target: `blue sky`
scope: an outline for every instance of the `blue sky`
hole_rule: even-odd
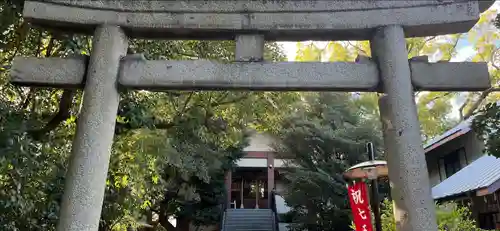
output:
[[[475,51],[472,45],[464,35],[465,38],[461,38],[458,43],[456,48],[457,52],[457,54],[453,57],[452,61],[465,61],[466,59],[471,57],[475,55]]]

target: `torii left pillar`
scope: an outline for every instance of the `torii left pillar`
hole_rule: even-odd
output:
[[[128,39],[120,27],[104,25],[97,28],[94,35],[91,54],[84,91],[82,111],[79,117],[66,179],[66,183],[62,202],[59,222],[57,227],[57,231],[77,231],[98,230],[99,223],[103,202],[107,175],[116,122],[116,115],[119,103],[119,94],[117,88],[117,81],[121,57],[125,56],[128,45]]]

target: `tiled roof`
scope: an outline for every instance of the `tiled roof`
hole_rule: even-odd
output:
[[[434,199],[438,199],[473,191],[480,189],[489,187],[500,179],[500,159],[493,156],[485,155],[473,162],[442,182],[432,188],[432,195]]]
[[[453,139],[470,131],[471,131],[471,123],[474,117],[470,117],[470,118],[464,121],[463,121],[456,126],[449,130],[445,132],[441,135],[431,140],[424,145],[424,148],[426,152],[434,145],[441,143],[445,143],[452,140]],[[454,134],[458,134],[458,136],[454,136]]]

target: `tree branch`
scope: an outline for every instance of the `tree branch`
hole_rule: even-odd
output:
[[[167,94],[170,101],[173,106],[173,107],[176,112],[176,114],[180,114],[179,113],[178,109],[177,111],[178,105],[176,101],[177,99],[173,97],[177,97],[176,96],[169,94]]]
[[[492,87],[482,92],[478,99],[474,102],[467,112],[464,114],[463,119],[465,120],[471,117],[474,113],[479,107],[489,94],[493,92],[500,92],[500,87]]]
[[[113,230],[114,227],[122,220],[123,220],[123,218],[127,215],[123,214],[121,215],[120,216],[120,217],[112,222],[112,224],[110,225],[108,230]]]
[[[348,44],[353,47],[364,55],[367,55],[367,51],[364,50],[357,45],[356,45],[352,43],[350,42],[352,41],[347,41]]]
[[[185,109],[186,110],[188,105],[191,100],[193,95],[194,95],[194,91],[190,92],[190,93],[187,98],[184,102],[183,108],[181,109],[180,113],[181,115],[185,113]]]
[[[424,44],[436,38],[438,36],[433,36],[429,37],[425,40]]]
[[[25,109],[29,106],[29,104],[36,94],[37,88],[33,87],[30,87],[29,91],[26,97],[23,101],[23,102],[20,106],[20,108]],[[53,52],[52,51],[54,47],[55,42],[55,38],[51,37],[48,44],[46,48],[46,53],[45,57],[49,57],[51,56]],[[38,57],[41,55],[42,47],[42,43],[43,31],[40,31],[38,42],[39,43],[37,47],[36,52],[33,56]]]
[[[459,35],[453,45],[450,49],[449,51],[450,53],[450,57],[446,60],[442,60],[444,61],[448,61],[448,63],[451,59],[453,55],[453,52],[456,48],[461,37],[460,35]]]
[[[44,31],[40,30],[38,40],[38,45],[34,55],[35,57],[39,57],[41,53],[43,43],[42,40],[43,36],[43,32]]]
[[[500,51],[500,48],[496,48],[492,53],[491,57],[490,58],[490,62],[492,65],[496,70],[500,70],[500,67],[496,65],[495,61],[495,57],[496,55],[500,55],[500,54],[496,54]]]
[[[169,129],[173,127],[178,124],[171,122],[165,122],[161,123],[155,123],[154,128],[157,129]]]
[[[35,90],[32,86],[29,90],[29,91],[21,106],[21,109],[27,109],[27,107],[28,107],[31,100],[34,96],[35,94]]]
[[[162,222],[159,223],[165,228],[165,229],[170,231],[170,230],[174,231],[178,231],[178,229],[171,224],[167,219],[166,221]]]
[[[471,100],[470,97],[467,97],[464,103],[460,106],[459,111],[460,120],[463,121],[464,119],[464,111],[463,111],[465,107],[469,104],[470,100]]]
[[[223,95],[219,96],[215,101],[216,102],[221,101],[226,98],[227,98],[227,97],[229,94],[230,93],[226,91]]]
[[[154,121],[152,128],[157,129],[167,130],[184,123],[189,122],[189,118],[178,118],[180,117],[192,108],[187,106],[192,99],[192,95],[194,95],[193,91],[184,102],[183,109],[176,112],[176,118],[169,121]],[[197,105],[205,108],[217,107],[238,102],[247,98],[250,96],[250,93],[245,93],[244,95],[223,101],[212,102],[207,105]],[[212,116],[213,116],[212,112],[207,111],[204,121],[205,121],[205,126],[216,129],[222,129],[222,127],[226,126],[225,122],[220,118],[213,121],[209,121]],[[133,127],[128,124],[116,124],[116,133],[120,134],[123,132],[138,129],[146,128],[145,126],[141,126]],[[223,99],[220,96],[219,99]],[[224,95],[227,96],[227,94]]]
[[[33,138],[38,140],[42,138],[42,136],[56,128],[63,121],[69,118],[71,115],[70,111],[73,99],[76,93],[76,89],[67,89],[65,90],[64,90],[59,102],[59,106],[58,111],[46,125],[42,128],[37,130],[33,130],[29,132],[33,137]]]
[[[234,98],[226,101],[218,102],[214,102],[209,105],[212,107],[216,107],[229,104],[235,103],[243,100],[248,98],[250,95],[250,93],[245,93],[243,96],[237,97]]]
[[[453,93],[454,92],[447,92],[442,95],[439,95],[429,100],[429,103],[434,101],[443,97],[445,97]]]
[[[418,56],[420,52],[418,51],[422,50],[423,47],[429,42],[435,39],[438,36],[434,36],[430,37],[427,37],[424,41],[420,47],[418,47],[417,52],[418,50],[417,56]],[[410,42],[410,43],[407,44],[407,50],[409,54],[411,54],[413,50],[414,49],[415,49],[414,45],[416,44]]]

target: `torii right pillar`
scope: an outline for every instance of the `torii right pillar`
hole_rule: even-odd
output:
[[[413,91],[410,68],[403,27],[394,25],[377,29],[371,42],[371,46],[373,57],[378,64],[384,95],[381,100],[380,111],[384,132],[384,141],[387,158],[392,197],[394,201],[394,213],[397,229],[401,231],[413,231],[420,230],[424,231],[436,230],[437,224],[434,205],[429,186],[429,180],[424,151],[422,145],[420,127]]]

